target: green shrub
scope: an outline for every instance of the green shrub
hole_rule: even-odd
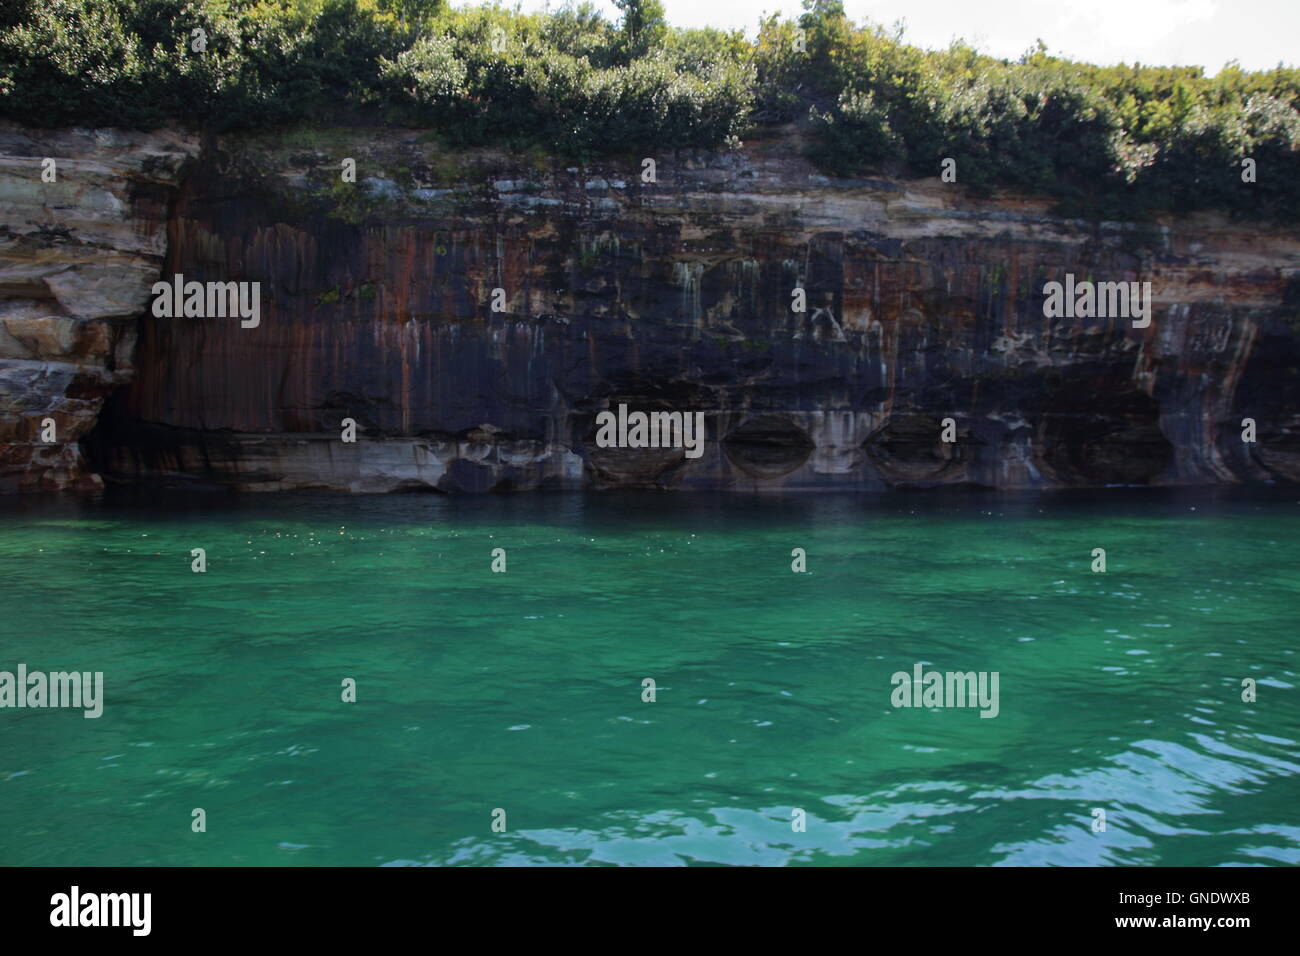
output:
[[[1062,211],[1087,216],[1137,218],[1163,212],[1217,208],[1248,217],[1300,220],[1300,69],[1247,72],[1232,63],[1211,80],[1197,67],[1092,66],[1050,56],[1041,44],[1015,62],[984,56],[962,43],[931,53],[906,44],[898,33],[849,21],[839,0],[805,0],[805,12],[793,20],[766,18],[753,44],[737,31],[671,29],[657,0],[619,0],[620,19],[610,24],[586,1],[541,15],[490,6],[451,10],[443,0],[9,0],[0,11],[0,115],[30,124],[155,126],[171,122],[212,129],[261,128],[293,122],[384,122],[428,128],[448,145],[494,145],[581,158],[636,151],[721,146],[756,128],[794,124],[807,133],[809,157],[826,172],[847,176],[882,173],[935,177],[944,158],[956,159],[959,186],[981,195],[1003,187],[1053,196]],[[1241,182],[1241,160],[1257,161],[1258,183]],[[190,49],[193,30],[203,30],[208,46],[201,54]]]

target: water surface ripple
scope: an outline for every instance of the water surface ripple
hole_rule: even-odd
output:
[[[1300,863],[1296,606],[1300,581],[1300,505],[1293,494],[1114,492],[1104,494],[836,496],[773,499],[641,494],[469,498],[315,496],[38,498],[0,504],[0,669],[104,671],[104,717],[86,721],[79,711],[0,709],[0,863],[10,865],[817,864],[821,865],[1279,865]],[[918,662],[937,670],[1000,672],[1000,715],[982,720],[975,709],[893,709],[889,676]],[[790,572],[794,547],[807,549],[808,574]],[[207,549],[207,573],[189,571],[193,547]],[[1089,571],[1095,547],[1107,549],[1107,574]],[[1258,701],[1241,702],[1242,678],[1258,681]],[[495,547],[507,549],[507,573],[490,572]],[[207,833],[190,832],[194,807],[207,811]],[[357,703],[339,700],[345,677],[357,680]],[[491,832],[492,809],[507,811],[507,833]],[[657,681],[657,702],[641,702],[644,677]],[[806,832],[791,831],[792,809],[807,811]],[[1106,810],[1106,832],[1092,832],[1092,809]]]

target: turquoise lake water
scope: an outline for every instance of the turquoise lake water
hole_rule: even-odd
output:
[[[103,671],[104,716],[54,709],[0,709],[0,865],[788,864],[805,865],[1271,865],[1300,864],[1300,713],[1296,611],[1300,604],[1300,494],[1119,491],[1082,495],[927,494],[766,499],[683,494],[444,496],[46,497],[0,503],[0,669]],[[920,663],[927,669],[999,673],[999,715],[989,720],[970,708],[893,708],[891,675]],[[792,548],[807,550],[807,574],[791,572]],[[206,549],[207,573],[190,571],[194,547]],[[505,548],[507,572],[492,573],[492,548]],[[1106,574],[1089,570],[1097,547],[1107,550]],[[1243,677],[1257,681],[1257,701],[1242,702]],[[191,832],[193,809],[206,811],[206,833]],[[356,702],[341,701],[343,679],[356,680]],[[642,679],[656,681],[656,700],[642,701]],[[1093,832],[1093,809],[1105,810],[1106,832]],[[806,831],[792,830],[793,810],[806,813]],[[495,809],[505,810],[505,833],[492,830]]]

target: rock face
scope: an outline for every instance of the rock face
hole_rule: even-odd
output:
[[[125,156],[167,154],[173,172],[192,147],[179,139],[103,147],[101,155],[119,156],[117,196],[136,246],[115,239],[95,248],[131,265],[70,280],[42,271],[44,293],[21,277],[43,241],[34,232],[0,249],[9,319],[20,307],[116,330],[103,347],[50,332],[9,365],[94,367],[99,390],[30,377],[15,389],[23,423],[39,416],[41,402],[77,400],[86,426],[104,393],[122,381],[84,445],[95,468],[111,480],[210,484],[248,490],[307,488],[464,491],[627,486],[752,490],[855,489],[971,483],[1005,488],[1300,480],[1300,233],[1201,217],[1142,228],[1061,220],[1030,198],[971,199],[941,181],[826,180],[805,163],[793,135],[752,143],[736,152],[654,156],[656,182],[644,182],[641,157],[579,169],[543,158],[442,152],[428,137],[370,128],[208,142],[170,210],[164,277],[261,283],[261,324],[244,329],[237,318],[157,318],[143,307],[159,269],[168,174],[151,179]],[[622,403],[637,411],[705,412],[707,441],[699,459],[675,449],[597,448],[595,416]],[[1080,281],[1150,281],[1154,300],[1149,328],[1123,318],[1045,318],[1043,284],[1071,273]],[[56,485],[26,430],[26,457],[9,457],[19,488]],[[127,375],[130,334],[108,318],[139,317],[134,378]],[[1253,418],[1258,441],[1242,442],[1243,418]],[[346,158],[356,160],[356,183],[340,178]],[[341,441],[346,418],[356,422],[357,442]],[[957,441],[942,442],[943,419],[952,419]],[[807,309],[796,312],[793,290],[802,288]]]
[[[85,469],[79,442],[95,424],[105,397],[131,377],[137,319],[157,278],[165,251],[168,202],[187,158],[197,154],[197,144],[176,136],[97,131],[39,132],[0,125],[0,492],[98,487],[100,476]]]

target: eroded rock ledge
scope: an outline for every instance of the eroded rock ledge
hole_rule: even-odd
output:
[[[4,124],[0,129],[0,492],[99,487],[100,476],[84,467],[80,442],[95,424],[106,396],[131,378],[137,322],[166,253],[167,208],[187,160],[198,154],[197,141],[170,134],[142,134],[108,130],[32,131]],[[43,421],[54,421],[54,442],[42,441]],[[47,158],[54,161],[52,182],[43,181]]]
[[[740,151],[656,156],[658,183],[640,182],[640,157],[584,168],[487,152],[446,153],[425,135],[368,129],[232,138],[197,145],[181,137],[72,132],[89,176],[49,194],[29,158],[55,146],[6,132],[0,189],[21,199],[0,252],[5,338],[0,334],[0,436],[7,488],[62,487],[88,478],[74,446],[40,447],[30,423],[55,408],[109,480],[208,484],[250,490],[305,488],[465,491],[626,486],[774,490],[972,483],[1005,488],[1300,480],[1300,234],[1203,216],[1141,228],[1060,220],[1034,199],[970,200],[940,181],[826,180],[805,163],[792,136],[751,143]],[[160,271],[202,281],[260,281],[263,293],[261,326],[243,330],[236,319],[156,319],[142,307]],[[597,449],[595,414],[622,402],[641,410],[704,411],[709,441],[699,460],[673,450]],[[1121,319],[1045,319],[1041,286],[1070,272],[1081,278],[1152,282],[1155,320],[1144,331]],[[958,444],[938,441],[943,417],[957,420]],[[344,417],[359,423],[357,444],[338,440]],[[340,182],[340,162],[357,160],[357,184]],[[1259,442],[1241,442],[1243,417],[1256,419]],[[807,289],[807,313],[790,310],[794,286]],[[36,329],[74,329],[76,336],[34,338]],[[506,312],[489,309],[494,288],[505,290]],[[104,395],[117,388],[88,437]],[[132,327],[140,329],[131,376]]]

